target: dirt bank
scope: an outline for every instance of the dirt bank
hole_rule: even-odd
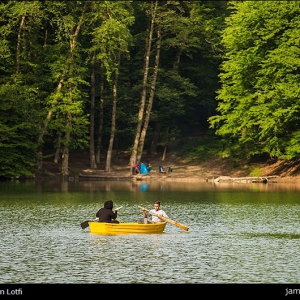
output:
[[[176,154],[169,153],[163,161],[161,155],[151,156],[144,156],[142,160],[146,161],[148,158],[154,170],[147,177],[141,178],[141,175],[132,175],[131,167],[128,165],[129,159],[129,153],[123,153],[113,158],[110,172],[105,172],[105,159],[98,165],[98,169],[94,170],[90,168],[89,161],[89,154],[87,151],[71,152],[70,155],[69,164],[70,176],[88,176],[88,175],[105,177],[113,179],[113,177],[118,178],[142,180],[148,179],[161,180],[196,181],[210,180],[222,176],[238,177],[257,176],[277,176],[276,180],[279,182],[300,182],[300,166],[299,161],[268,160],[264,162],[248,162],[242,161],[238,163],[236,162],[232,163],[230,160],[217,157],[208,160],[204,162],[192,162],[176,157]],[[42,172],[36,172],[36,180],[49,179],[61,180],[61,165],[49,160],[44,162]],[[162,165],[166,168],[170,166],[173,171],[169,173],[163,174],[158,172],[158,165]]]

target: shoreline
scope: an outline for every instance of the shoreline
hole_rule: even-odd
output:
[[[289,183],[300,183],[300,166],[298,169],[298,162],[278,161],[280,160],[256,163],[242,162],[235,168],[230,160],[215,157],[203,162],[195,161],[191,162],[178,159],[169,154],[163,162],[160,156],[150,157],[151,164],[154,169],[147,174],[133,174],[132,169],[128,164],[128,158],[120,158],[113,163],[109,172],[105,171],[105,162],[98,164],[98,169],[91,169],[89,166],[89,160],[87,155],[79,155],[73,156],[69,163],[69,175],[62,177],[61,170],[61,164],[48,161],[43,162],[43,171],[33,171],[35,177],[27,180],[34,180],[39,181],[43,180],[84,181],[126,181],[167,181],[190,182],[239,181],[250,182],[254,181],[259,182],[265,180],[262,178],[267,178],[266,182]],[[162,173],[158,171],[158,165],[163,165],[172,168],[172,172]]]
[[[197,182],[228,183],[232,182],[244,184],[251,183],[261,183],[265,184],[272,183],[291,183],[300,184],[300,177],[271,175],[267,176],[246,176],[226,175],[220,175],[202,172],[195,174],[195,172],[175,172],[167,173],[151,172],[148,174],[131,174],[128,170],[119,171],[105,172],[102,170],[93,170],[87,169],[83,170],[76,175],[72,174],[64,177],[60,174],[55,174],[47,172],[44,174],[38,174],[34,180],[40,181],[47,180],[72,181],[141,181],[145,182],[150,181],[185,182]]]

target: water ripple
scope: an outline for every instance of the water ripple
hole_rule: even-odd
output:
[[[285,195],[285,201],[276,201],[267,194],[260,194],[257,201],[253,201],[253,191],[237,194],[219,190],[214,193],[210,191],[184,193],[168,191],[148,192],[139,197],[131,192],[115,191],[92,194],[88,197],[85,191],[73,193],[43,194],[42,198],[34,193],[29,193],[22,196],[12,195],[0,196],[1,212],[0,283],[230,283],[295,283],[299,282],[299,272],[296,260],[300,246],[300,223],[299,219],[300,203],[294,196]],[[135,220],[141,216],[137,206],[152,203],[153,199],[164,198],[164,207],[172,218],[191,227],[188,232],[168,223],[163,234],[106,236],[91,234],[87,231],[82,231],[79,225],[82,221],[93,217],[100,203],[109,198],[116,199],[117,205],[124,205],[119,218],[125,220]]]

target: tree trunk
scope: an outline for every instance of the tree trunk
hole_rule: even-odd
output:
[[[143,85],[142,91],[139,111],[138,114],[138,119],[135,138],[131,155],[129,163],[130,167],[130,170],[135,163],[137,163],[138,146],[140,137],[143,119],[144,114],[144,110],[146,99],[147,86],[149,70],[149,64],[152,45],[154,27],[155,19],[155,15],[157,7],[157,1],[155,1],[155,3],[154,7],[152,11],[149,32],[148,36],[146,40],[146,51],[145,60],[144,71],[143,80],[142,87]]]
[[[94,131],[95,121],[94,123],[95,117],[95,70],[94,66],[95,64],[94,57],[92,63],[91,83],[91,98],[90,117],[90,168],[93,169],[97,169],[96,159],[95,154],[95,148]]]
[[[59,131],[57,139],[56,150],[54,160],[55,163],[59,163],[61,156],[61,134]]]
[[[162,157],[162,161],[164,161],[166,157],[167,147],[168,146],[164,146],[163,154]]]
[[[62,154],[62,175],[64,176],[68,176],[69,174],[69,169],[68,165],[69,161],[69,152],[67,148],[65,150],[66,152]]]
[[[62,156],[62,165],[61,172],[63,176],[68,176],[69,174],[69,150],[68,146],[64,146]],[[69,145],[70,143],[71,131],[70,127],[71,129],[71,115],[69,112],[66,117],[67,123],[66,121],[65,140],[65,145]]]
[[[106,166],[105,170],[106,172],[110,172],[111,164],[111,160],[113,148],[114,139],[115,135],[116,123],[116,118],[117,98],[117,91],[118,77],[120,65],[121,56],[121,52],[119,50],[118,57],[118,66],[116,71],[115,72],[115,76],[113,84],[113,102],[112,115],[111,128],[111,132],[110,136],[109,145],[107,153],[106,162]]]
[[[25,12],[22,17],[21,22],[19,28],[17,42],[16,59],[16,67],[15,76],[14,80],[16,84],[17,78],[17,76],[19,72],[20,66],[20,62],[21,44],[21,34],[25,23],[26,13],[27,12]]]
[[[145,115],[144,125],[141,134],[139,142],[139,147],[138,147],[140,151],[137,157],[137,161],[141,161],[144,145],[146,135],[150,118],[155,92],[157,76],[159,67],[160,54],[161,46],[161,36],[159,28],[157,31],[157,50],[155,60],[154,72],[152,81],[148,104]]]
[[[54,159],[54,163],[58,164],[60,160],[60,157],[61,151],[60,147],[57,147],[56,150]]]
[[[104,110],[103,112],[104,100],[103,96],[104,94],[104,84],[103,71],[104,73],[103,63],[104,62],[100,61],[100,93],[99,112],[99,122],[98,137],[97,142],[96,161],[99,165],[101,161],[101,147],[103,131],[103,126]]]
[[[43,141],[44,135],[47,129],[53,113],[53,110],[58,100],[59,95],[63,85],[64,79],[66,75],[66,70],[68,70],[71,63],[76,40],[79,34],[81,26],[83,22],[83,17],[85,12],[87,8],[88,1],[86,1],[83,9],[81,17],[78,24],[77,25],[75,32],[70,42],[70,50],[67,61],[66,62],[66,67],[60,78],[56,91],[56,95],[52,101],[52,105],[46,117],[46,119],[44,123],[44,126],[42,126],[41,131],[38,138],[38,144],[40,148],[40,152],[42,153],[42,146],[41,146]],[[42,161],[38,161],[38,167],[42,169]],[[39,160],[43,157],[39,155]]]
[[[69,174],[69,151],[68,147],[66,146],[62,149],[62,165],[61,170],[62,176],[68,176]],[[69,145],[68,144],[70,140],[70,130],[68,129],[66,131],[65,137],[66,143],[66,145]],[[70,119],[68,117],[68,124]],[[65,127],[68,128],[68,127],[68,125]]]

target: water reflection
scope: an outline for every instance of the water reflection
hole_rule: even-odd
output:
[[[247,191],[270,192],[300,192],[300,184],[293,182],[271,183],[263,184],[265,183],[249,183],[227,182],[222,182],[218,183],[212,182],[182,182],[160,181],[146,181],[148,182],[139,181],[76,181],[70,182],[66,181],[60,182],[62,181],[49,180],[51,181],[24,182],[0,182],[0,189],[9,192],[12,188],[12,191],[22,188],[23,189],[27,187],[28,189],[35,188],[36,192],[50,191],[55,192],[66,192],[86,189],[90,191],[111,191],[116,190],[139,191],[157,190],[172,191],[178,190],[181,191],[197,191],[201,190],[214,191],[223,190],[232,191]]]
[[[148,189],[148,184],[141,184],[139,187],[141,191],[142,191],[146,192]]]
[[[137,191],[154,191],[158,190],[165,191],[197,191],[201,190],[212,191],[246,191],[269,192],[300,192],[300,184],[292,182],[276,183],[248,183],[226,182],[217,183],[211,182],[187,182],[147,181],[148,182],[139,181],[95,181],[63,182],[48,181],[44,182],[28,183],[35,185],[36,190],[42,191],[46,190],[66,192],[78,189],[80,190],[85,189],[91,191],[114,191],[118,190]]]

